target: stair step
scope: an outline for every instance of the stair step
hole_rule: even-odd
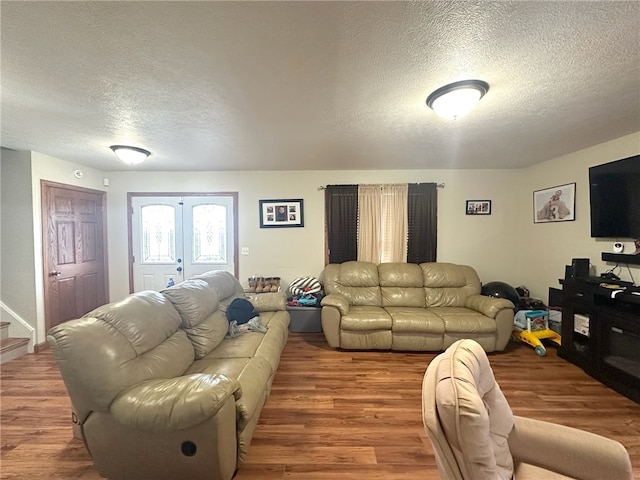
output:
[[[8,322],[0,322],[0,340],[4,340],[8,338],[9,334],[9,327],[10,323]]]
[[[7,338],[0,341],[0,364],[7,362],[28,353],[28,348],[29,338]]]

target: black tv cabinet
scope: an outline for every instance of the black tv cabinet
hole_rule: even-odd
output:
[[[640,404],[640,296],[627,292],[636,289],[626,282],[616,282],[595,278],[563,279],[562,304],[562,341],[557,355],[580,367],[587,373],[601,382]],[[615,284],[628,289],[612,298],[612,292],[616,289],[601,287],[602,283]],[[584,317],[588,318],[588,332],[582,327]]]

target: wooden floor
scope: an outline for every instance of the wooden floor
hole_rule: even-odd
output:
[[[439,479],[431,447],[422,427],[421,412],[421,382],[426,367],[435,353],[365,352],[336,351],[329,348],[321,334],[291,333],[270,396],[261,416],[246,460],[237,473],[235,480],[318,479],[365,479],[370,480]],[[72,438],[69,400],[50,352],[28,355],[1,365],[1,443],[0,479],[100,479],[81,442]],[[631,456],[636,478],[640,479],[640,405],[616,393],[585,374],[580,369],[557,357],[552,347],[546,358],[537,357],[531,348],[523,344],[514,344],[503,353],[489,355],[495,374],[515,414],[561,423],[614,438],[626,446]]]

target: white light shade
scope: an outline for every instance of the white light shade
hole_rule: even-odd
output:
[[[427,105],[433,109],[438,116],[448,119],[457,119],[469,113],[488,90],[489,86],[487,83],[479,80],[466,80],[447,85],[436,90],[427,99]]]
[[[120,145],[114,145],[110,147],[114,152],[119,159],[125,163],[131,165],[142,163],[150,154],[150,152],[144,149],[137,147],[128,146]]]

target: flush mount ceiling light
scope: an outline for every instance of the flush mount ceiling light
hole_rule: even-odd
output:
[[[150,155],[150,151],[137,147],[121,145],[113,145],[109,147],[116,155],[120,160],[129,165],[133,165],[141,163]]]
[[[480,80],[464,80],[449,84],[439,88],[429,95],[426,101],[427,105],[434,110],[437,115],[443,118],[452,119],[457,119],[469,113],[489,89],[488,83]]]

